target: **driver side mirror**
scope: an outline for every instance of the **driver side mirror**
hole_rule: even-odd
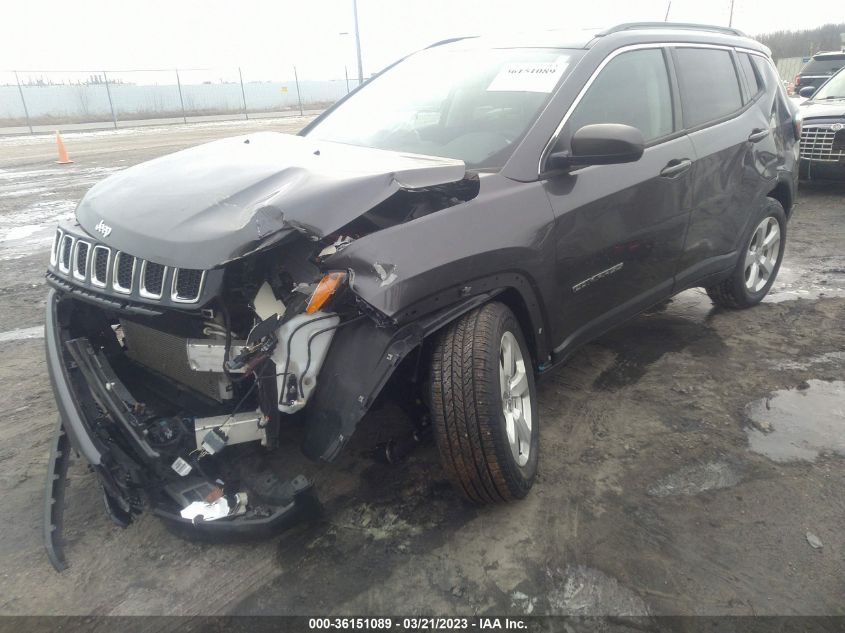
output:
[[[608,123],[585,125],[573,134],[570,145],[571,151],[551,152],[546,162],[546,171],[564,170],[574,166],[615,164],[633,162],[637,161],[644,153],[645,141],[641,131],[629,125]]]
[[[799,89],[799,96],[803,98],[810,98],[816,92],[816,88],[812,86],[807,86]]]

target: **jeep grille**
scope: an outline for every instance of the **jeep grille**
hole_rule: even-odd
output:
[[[78,284],[85,285],[126,295],[136,295],[145,299],[159,301],[163,299],[182,304],[196,303],[201,297],[206,275],[204,270],[171,268],[161,264],[145,260],[124,252],[115,250],[105,245],[78,238],[59,228],[56,233],[50,255],[50,261],[54,273],[71,278]],[[169,289],[169,297],[165,293],[165,288]]]

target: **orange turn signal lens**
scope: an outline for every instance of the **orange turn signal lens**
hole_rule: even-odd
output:
[[[334,293],[344,280],[346,276],[346,272],[333,272],[325,275],[319,283],[310,299],[306,309],[306,314],[311,314],[319,310]]]

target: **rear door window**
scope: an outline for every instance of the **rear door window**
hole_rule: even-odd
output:
[[[683,110],[685,127],[692,128],[724,117],[740,109],[742,105],[739,79],[730,52],[722,49],[679,47],[675,51],[678,68],[677,72]]]
[[[663,49],[655,48],[638,50],[620,54],[609,61],[592,83],[569,119],[569,128],[573,133],[585,125],[601,123],[618,123],[632,126],[640,130],[648,143],[673,132],[673,112],[670,85]]]

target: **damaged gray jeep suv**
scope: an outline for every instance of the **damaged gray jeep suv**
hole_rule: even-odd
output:
[[[317,501],[308,473],[279,455],[293,446],[316,462],[333,462],[370,408],[390,397],[399,402],[417,427],[412,438],[383,446],[389,459],[432,431],[447,475],[465,497],[480,504],[525,497],[537,474],[540,424],[534,378],[566,359],[578,346],[680,291],[701,285],[717,305],[742,309],[762,301],[778,274],[795,191],[797,151],[794,116],[766,48],[731,29],[661,23],[623,25],[598,34],[567,36],[550,31],[520,42],[468,38],[436,44],[395,64],[326,111],[296,136],[264,132],[212,142],[129,168],[95,185],[78,205],[75,220],[60,224],[51,253],[46,334],[48,364],[60,416],[51,462],[45,532],[50,559],[63,566],[60,538],[63,485],[71,446],[89,463],[98,477],[108,513],[123,526],[146,507],[179,531],[201,535],[272,534]]]

